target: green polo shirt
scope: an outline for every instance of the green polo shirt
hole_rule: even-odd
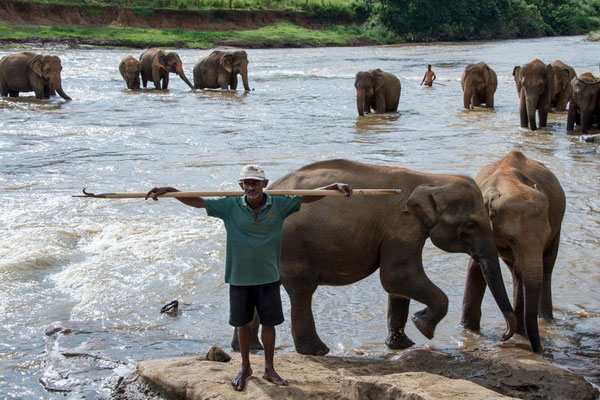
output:
[[[225,281],[230,284],[240,286],[258,285],[280,281],[279,266],[282,231],[284,219],[293,213],[299,211],[302,200],[302,196],[271,196],[265,193],[266,201],[257,217],[246,200],[246,196],[214,198],[203,198],[208,216],[212,216],[223,219],[227,233]]]

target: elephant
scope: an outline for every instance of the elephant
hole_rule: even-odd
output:
[[[241,76],[245,91],[250,91],[248,80],[248,61],[247,54],[244,50],[231,52],[214,51],[207,57],[197,62],[193,69],[194,79],[194,88],[198,89],[211,88],[231,89],[236,91],[238,82],[237,75]]]
[[[552,172],[541,163],[527,158],[520,151],[512,151],[499,161],[485,166],[480,170],[475,179],[483,194],[484,202],[490,217],[497,248],[500,256],[508,266],[513,276],[513,302],[517,318],[517,333],[526,333],[533,351],[538,353],[542,352],[538,328],[538,315],[549,321],[553,319],[551,284],[551,277],[559,247],[561,225],[566,205],[565,194],[558,180]],[[467,329],[480,330],[481,303],[484,296],[486,285],[480,266],[474,259],[469,265],[463,301],[462,323]]]
[[[463,98],[464,108],[469,109],[476,106],[480,106],[484,102],[487,108],[494,108],[494,95],[497,88],[497,76],[495,71],[482,61],[481,63],[467,65],[461,79],[461,85],[464,93]]]
[[[593,127],[594,121],[600,129],[600,79],[596,79],[591,73],[587,72],[582,74],[571,82],[572,90],[567,119],[567,131],[573,131],[575,122],[581,126],[581,132],[586,133]]]
[[[140,90],[140,79],[139,77],[141,68],[140,66],[140,62],[132,56],[129,55],[122,59],[119,65],[119,70],[121,75],[125,81],[128,89],[135,90]]]
[[[392,74],[385,72],[379,69],[358,72],[355,77],[355,87],[357,91],[356,97],[358,114],[362,116],[374,109],[378,114],[388,112],[397,111],[401,90],[401,84],[398,78]]]
[[[484,276],[508,325],[502,339],[509,339],[516,329],[516,317],[508,298],[501,275],[497,252],[489,218],[484,207],[481,192],[473,180],[465,176],[428,174],[401,168],[368,164],[339,159],[307,165],[279,179],[271,185],[271,189],[305,189],[319,187],[331,182],[345,182],[356,188],[384,188],[401,189],[401,194],[386,196],[355,196],[345,199],[329,197],[313,203],[303,205],[301,210],[288,218],[284,226],[280,261],[281,281],[291,300],[291,328],[296,351],[302,354],[325,355],[329,350],[317,334],[311,306],[312,296],[319,285],[348,285],[368,277],[379,268],[382,286],[388,294],[388,329],[387,346],[393,349],[407,348],[414,344],[404,332],[411,298],[425,304],[426,308],[414,314],[412,319],[417,328],[428,338],[432,338],[437,324],[447,314],[448,298],[426,275],[422,263],[422,251],[427,238],[443,251],[467,253],[479,261]]]
[[[537,59],[521,67],[517,66],[513,69],[513,73],[520,98],[520,119],[521,127],[525,128],[529,126],[533,130],[537,130],[535,114],[536,110],[538,111],[540,127],[546,127],[547,115],[550,110],[552,96],[554,92],[554,69],[551,64],[545,65],[541,60]]]
[[[169,73],[175,73],[192,89],[194,88],[185,75],[182,66],[181,60],[176,52],[171,52],[167,53],[163,50],[158,48],[153,48],[146,51],[140,56],[141,72],[143,87],[146,88],[148,81],[152,81],[156,89],[161,89],[161,79],[162,81],[162,90],[168,89],[169,77]]]
[[[0,61],[0,94],[3,96],[18,97],[20,92],[27,92],[34,91],[36,99],[48,99],[57,92],[64,100],[72,100],[62,89],[61,75],[62,67],[60,57],[51,55],[41,55],[30,52],[22,52],[3,57]]]
[[[554,72],[553,93],[551,105],[557,111],[564,111],[567,109],[567,105],[571,97],[571,89],[572,91],[571,81],[577,76],[573,68],[559,60],[557,60],[551,63]]]

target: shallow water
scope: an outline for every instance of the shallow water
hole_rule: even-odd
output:
[[[36,101],[31,93],[17,99],[0,98],[0,195],[2,200],[0,254],[0,398],[64,398],[62,392],[47,392],[39,380],[76,398],[107,398],[120,377],[134,370],[141,359],[203,354],[214,344],[228,349],[232,329],[227,325],[228,293],[223,277],[225,231],[220,221],[168,198],[160,201],[72,199],[84,187],[93,192],[143,192],[154,186],[170,185],[186,190],[233,189],[241,165],[261,162],[272,180],[305,164],[336,157],[437,173],[459,173],[474,177],[480,168],[515,149],[546,164],[561,181],[567,196],[567,208],[553,281],[556,324],[539,323],[547,358],[582,374],[597,386],[600,382],[600,277],[597,256],[600,236],[599,163],[598,145],[566,133],[566,113],[550,114],[548,127],[534,132],[519,127],[518,100],[511,74],[513,67],[539,57],[547,63],[559,58],[581,72],[590,71],[597,75],[599,43],[586,42],[582,36],[530,40],[352,48],[248,50],[251,92],[193,91],[172,74],[169,91],[127,92],[116,67],[125,54],[140,55],[138,51],[34,47],[34,51],[59,55],[63,65],[63,88],[74,100]],[[386,296],[376,274],[357,284],[344,287],[320,287],[316,293],[313,307],[319,333],[335,355],[362,355],[392,358],[400,354],[386,349]],[[424,254],[426,273],[450,298],[449,313],[437,328],[434,340],[426,340],[409,321],[406,332],[420,347],[453,348],[484,346],[496,351],[505,323],[488,293],[485,299],[481,335],[465,332],[459,322],[468,255],[443,253],[428,242]],[[380,68],[398,75],[403,86],[398,113],[357,117],[353,82],[356,71]],[[485,61],[499,74],[494,110],[463,111],[460,78],[466,63]],[[192,79],[192,65],[210,51],[179,50],[188,79]],[[288,320],[278,330],[278,352],[294,351]],[[419,86],[427,63],[431,63],[440,83],[428,89]],[[184,303],[176,318],[158,313],[163,304],[175,299]],[[72,329],[71,334],[44,335],[49,325]],[[526,339],[515,336],[507,345],[527,345]],[[284,295],[284,313],[289,317],[289,299]],[[511,291],[511,280],[504,266],[506,287]],[[413,302],[411,313],[423,307]]]

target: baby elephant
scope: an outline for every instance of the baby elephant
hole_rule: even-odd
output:
[[[538,353],[542,351],[538,329],[538,315],[549,321],[553,319],[551,288],[551,277],[559,246],[561,225],[565,209],[565,194],[557,178],[541,163],[526,158],[521,152],[512,151],[501,160],[486,166],[477,174],[476,181],[481,189],[483,199],[491,220],[498,253],[512,272],[514,305],[517,318],[517,332],[526,334],[533,350]],[[469,268],[464,296],[462,322],[467,329],[480,330],[481,306],[486,286],[478,261],[471,261]]]
[[[386,112],[397,111],[401,90],[401,85],[399,79],[392,74],[383,71],[379,69],[357,73],[355,79],[355,87],[357,91],[356,97],[358,114],[362,116],[374,109],[378,114]]]
[[[119,65],[119,71],[121,75],[125,81],[128,89],[135,90],[140,90],[140,78],[141,64],[137,59],[130,55],[129,55],[122,59]]]
[[[581,125],[581,133],[587,133],[589,129],[593,128],[594,123],[600,127],[600,79],[595,78],[591,73],[586,72],[571,81],[570,84],[572,88],[568,111],[567,124],[567,131],[573,131],[575,124]]]
[[[464,108],[469,109],[476,106],[479,106],[484,103],[487,108],[494,108],[494,95],[497,88],[497,75],[493,69],[483,62],[480,63],[467,65],[461,79],[461,85],[464,93],[463,98]]]

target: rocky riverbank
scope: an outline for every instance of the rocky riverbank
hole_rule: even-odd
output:
[[[222,398],[233,399],[321,399],[325,400],[366,399],[414,399],[418,400],[451,399],[505,399],[509,398],[530,399],[596,400],[599,393],[580,375],[558,367],[541,357],[529,351],[517,348],[504,348],[500,351],[489,351],[477,349],[463,350],[438,350],[416,349],[403,352],[395,359],[376,359],[364,357],[320,357],[289,354],[277,356],[275,361],[278,372],[290,381],[290,387],[276,386],[260,378],[264,367],[263,356],[251,355],[254,374],[249,378],[245,392],[234,392],[229,381],[239,371],[240,362],[238,354],[229,362],[208,361],[204,356],[144,361],[139,364],[137,373],[121,383],[114,396],[120,400],[147,397],[181,398],[193,400]],[[150,389],[140,396],[140,381],[145,382]]]

